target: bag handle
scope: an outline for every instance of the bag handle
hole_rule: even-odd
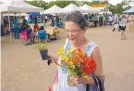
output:
[[[98,90],[99,91],[103,91],[103,87],[102,86],[103,82],[101,81],[101,77],[93,76],[95,77],[92,77]],[[86,86],[86,91],[89,91],[90,89],[90,85],[88,83]]]
[[[101,80],[100,79],[102,78],[95,76],[97,78],[99,85],[100,91],[103,91],[102,84],[103,84]]]
[[[86,86],[86,91],[89,91],[90,89],[90,85],[88,83]]]

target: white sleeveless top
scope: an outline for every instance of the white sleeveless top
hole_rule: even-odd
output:
[[[65,68],[62,68],[58,66],[58,84],[57,91],[86,91],[86,84],[80,84],[74,87],[69,86],[67,82],[67,78],[68,74]],[[90,41],[87,45],[84,51],[85,52],[87,53],[90,58],[92,51],[93,53],[94,48],[98,47],[96,43],[92,41]],[[67,50],[71,47],[71,45],[68,39],[67,39],[65,43],[64,49]],[[58,63],[60,64],[61,63],[61,59],[59,59]]]

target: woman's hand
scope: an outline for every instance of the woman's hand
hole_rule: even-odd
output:
[[[92,77],[89,77],[89,79],[83,78],[85,77],[76,76],[72,76],[71,79],[72,80],[74,84],[93,84],[94,82]]]

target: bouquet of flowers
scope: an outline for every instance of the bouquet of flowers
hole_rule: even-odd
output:
[[[89,57],[88,56],[85,52],[80,49],[76,49],[72,51],[71,49],[67,50],[66,49],[65,51],[63,46],[58,53],[61,58],[61,64],[57,64],[56,62],[56,64],[62,67],[66,68],[69,75],[68,76],[68,84],[71,86],[75,86],[77,85],[73,83],[70,79],[71,76],[82,76],[86,78],[87,79],[89,79],[89,74],[91,74],[96,68],[96,62],[92,59]]]

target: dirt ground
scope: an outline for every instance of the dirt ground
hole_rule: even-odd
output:
[[[35,45],[24,46],[21,42],[21,40],[13,40],[11,44],[9,41],[9,36],[5,36],[1,38],[1,45],[2,50],[1,53],[2,53],[1,58],[2,56],[1,63],[1,69],[2,87],[1,91],[47,91],[47,88],[51,81],[54,73],[56,69],[55,63],[50,66],[47,65],[46,61],[41,61],[39,52],[37,49],[33,49]],[[126,32],[127,40],[120,40],[119,32],[113,32],[111,31],[113,27],[105,26],[107,27],[93,28],[89,28],[86,33],[87,38],[96,42],[99,46],[101,51],[103,62],[104,74],[106,78],[105,83],[106,91],[134,91],[134,32],[132,35],[130,32]],[[57,52],[60,47],[64,44],[65,37],[65,33],[63,31],[60,36],[60,40],[54,41],[49,43],[48,50],[49,48],[49,53],[55,56],[57,56]]]

